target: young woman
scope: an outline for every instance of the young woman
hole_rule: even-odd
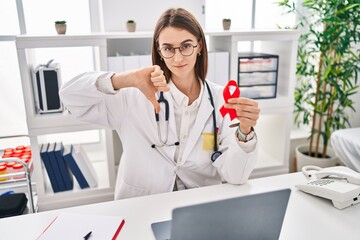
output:
[[[256,124],[260,111],[256,101],[245,98],[231,98],[226,105],[223,96],[223,87],[206,81],[207,65],[207,49],[203,30],[194,16],[184,9],[168,9],[159,19],[154,31],[152,51],[153,66],[120,73],[108,72],[90,72],[79,75],[63,85],[60,94],[62,101],[71,114],[81,120],[99,124],[116,130],[123,144],[123,152],[117,177],[115,199],[126,198],[223,183],[242,184],[247,180],[255,165],[257,153],[257,139],[253,128]],[[223,107],[236,110],[236,118],[232,122],[228,115],[222,116],[219,111]]]

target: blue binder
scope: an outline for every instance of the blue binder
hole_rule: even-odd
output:
[[[73,145],[68,145],[64,147],[63,156],[64,160],[79,184],[79,185],[81,189],[88,188],[89,188],[89,185],[84,176],[80,168],[73,157],[72,152],[73,154]]]
[[[50,162],[53,170],[55,174],[56,179],[60,190],[58,191],[66,191],[64,181],[62,177],[62,175],[59,168],[57,159],[56,158],[54,150],[55,150],[55,143],[50,143],[48,147],[48,151],[47,152],[49,159]]]
[[[47,173],[52,187],[54,193],[59,192],[60,190],[55,174],[49,158],[47,153],[49,144],[42,144],[41,147],[40,151],[40,155],[45,167]]]
[[[65,188],[65,190],[72,190],[73,188],[73,178],[68,167],[63,158],[63,153],[64,147],[62,143],[63,142],[57,142],[55,145],[54,153],[59,167],[62,178],[64,182]]]

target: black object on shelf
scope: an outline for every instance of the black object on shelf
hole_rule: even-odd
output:
[[[278,55],[263,53],[247,52],[243,52],[238,54],[238,85],[241,89],[241,96],[250,98],[255,99],[261,99],[276,98],[277,90],[278,69],[279,61],[279,57]]]
[[[28,200],[25,194],[26,193],[14,193],[12,194],[1,195],[0,198],[0,218],[2,218],[20,215],[23,213],[27,205]]]
[[[60,66],[58,63],[52,63],[53,60],[50,60],[47,64],[43,64],[38,66],[32,71],[33,79],[33,84],[34,94],[36,106],[36,111],[39,113],[44,113],[63,112],[63,107],[59,95],[59,90],[61,85]]]

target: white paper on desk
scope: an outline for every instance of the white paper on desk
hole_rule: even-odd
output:
[[[93,240],[116,239],[123,226],[125,222],[123,218],[119,216],[88,215],[88,214],[60,213],[54,220],[40,235],[37,239],[40,240],[64,240],[62,239],[71,240],[79,240],[84,239],[84,236],[91,231],[92,231],[91,235],[89,239]]]

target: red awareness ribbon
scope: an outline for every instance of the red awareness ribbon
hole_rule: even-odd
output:
[[[236,98],[240,97],[240,90],[237,84],[234,80],[230,80],[226,86],[225,85],[223,92],[223,96],[226,104],[227,102],[228,104],[228,99],[232,98]],[[236,110],[234,109],[229,109],[222,106],[220,110],[220,112],[223,118],[228,112],[231,120],[235,119],[237,117]],[[235,88],[235,90],[231,95],[230,90],[230,86],[234,86]]]

